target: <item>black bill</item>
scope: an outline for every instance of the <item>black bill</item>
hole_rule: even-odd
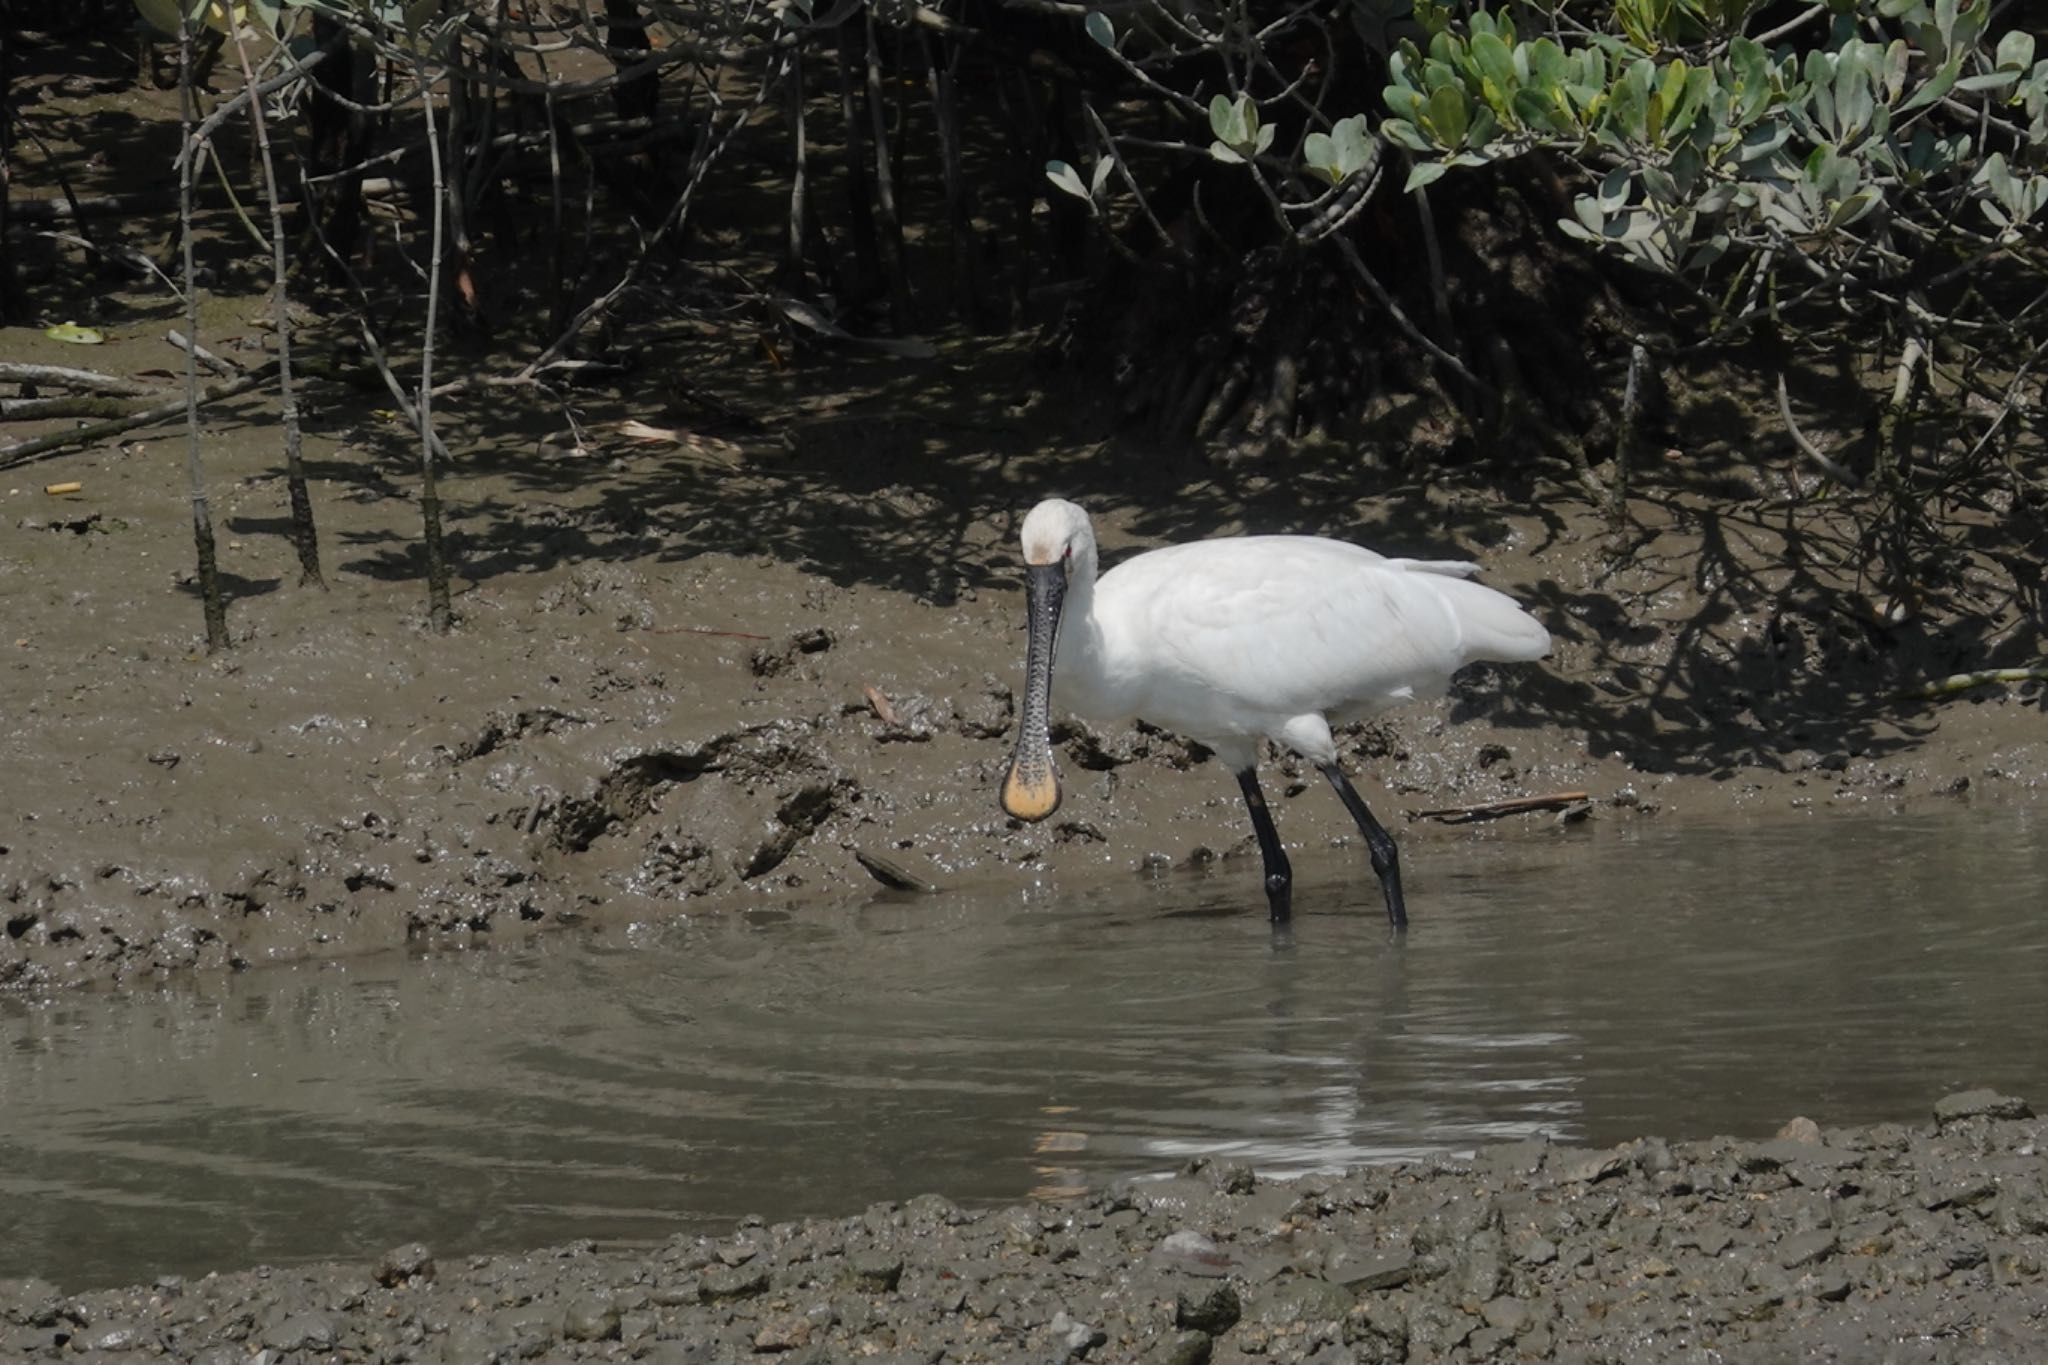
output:
[[[1033,822],[1044,820],[1058,809],[1062,795],[1050,748],[1049,723],[1052,663],[1067,583],[1064,563],[1029,566],[1027,581],[1028,644],[1021,725],[1015,754],[1001,789],[1001,806],[1011,817]]]

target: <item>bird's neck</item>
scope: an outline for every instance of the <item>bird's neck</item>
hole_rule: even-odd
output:
[[[1096,612],[1095,575],[1091,572],[1074,575],[1068,589],[1056,651],[1055,700],[1058,707],[1092,721],[1107,721],[1125,718],[1120,710],[1106,622]]]

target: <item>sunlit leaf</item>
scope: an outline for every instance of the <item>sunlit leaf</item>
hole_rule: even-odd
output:
[[[1050,182],[1065,193],[1084,200],[1091,199],[1088,189],[1074,168],[1063,160],[1051,160],[1046,163],[1045,174]]]

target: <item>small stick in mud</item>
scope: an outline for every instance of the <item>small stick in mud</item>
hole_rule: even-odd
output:
[[[1478,822],[1523,813],[1563,809],[1591,800],[1590,794],[1583,790],[1512,798],[1458,807],[1444,808],[1405,812],[1410,819],[1433,819],[1449,824]]]
[[[1894,700],[1922,700],[1950,696],[1982,685],[2043,681],[2048,681],[2048,667],[2011,667],[1954,674],[1915,688],[1903,690],[1894,694]]]

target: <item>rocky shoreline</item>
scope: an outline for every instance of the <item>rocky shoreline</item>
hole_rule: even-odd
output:
[[[1699,1361],[2018,1362],[2037,1359],[2048,1329],[2048,1202],[2041,1121],[2023,1100],[1979,1089],[1941,1099],[1928,1123],[1832,1130],[1798,1117],[1766,1141],[1640,1139],[1600,1151],[1529,1142],[1481,1149],[1473,1159],[1364,1168],[1342,1176],[1268,1182],[1242,1166],[1196,1162],[1169,1180],[1129,1184],[1068,1200],[980,1212],[928,1195],[844,1218],[772,1225],[749,1219],[721,1239],[680,1237],[651,1252],[577,1244],[510,1256],[444,1257],[411,1245],[369,1262],[261,1269],[72,1294],[40,1280],[0,1282],[0,1358],[24,1360],[166,1358],[209,1365],[613,1360],[685,1365],[772,1359],[794,1365],[834,1362],[1224,1362]]]

